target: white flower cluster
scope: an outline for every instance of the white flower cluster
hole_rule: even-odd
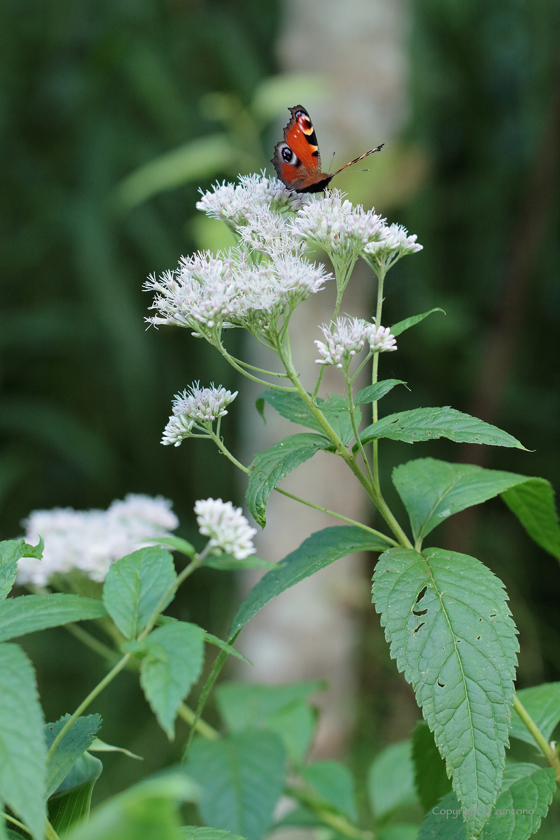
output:
[[[103,582],[111,564],[122,557],[149,544],[146,540],[151,537],[170,536],[170,532],[178,527],[178,520],[171,508],[171,502],[161,497],[154,498],[145,495],[129,494],[122,500],[115,500],[107,510],[77,511],[71,508],[33,511],[24,523],[26,530],[25,541],[35,545],[41,536],[44,541],[43,559],[21,557],[19,562],[17,580],[19,584],[31,583],[40,586],[46,585],[53,576],[68,573],[76,569],[94,581]]]
[[[220,386],[216,388],[212,382],[210,388],[200,388],[198,381],[181,393],[176,395],[172,407],[173,412],[165,428],[161,442],[164,445],[179,446],[184,439],[192,435],[192,430],[195,425],[207,428],[216,420],[227,414],[226,408],[236,397],[238,392],[233,393]]]
[[[223,221],[232,229],[236,231],[247,223],[248,218],[264,210],[269,209],[277,214],[287,211],[294,211],[309,201],[308,195],[290,192],[277,178],[269,179],[262,173],[239,177],[239,184],[224,183],[214,185],[213,190],[202,194],[201,200],[197,202],[196,208],[203,211],[210,217]]]
[[[325,338],[325,343],[316,339],[315,343],[322,358],[316,360],[317,364],[331,365],[339,368],[348,370],[353,357],[368,344],[371,353],[376,352],[392,351],[397,349],[396,341],[389,328],[380,327],[357,318],[339,317],[331,327],[324,325],[321,328]]]
[[[252,539],[256,533],[256,529],[252,528],[242,513],[242,508],[234,508],[231,502],[224,502],[220,499],[215,500],[210,498],[205,500],[198,500],[195,504],[194,510],[197,515],[199,530],[202,535],[210,537],[209,545],[215,554],[227,553],[239,560],[243,560],[255,552]]]
[[[364,248],[363,257],[375,270],[380,268],[386,272],[400,257],[421,251],[423,246],[417,243],[417,235],[409,235],[405,228],[396,223],[386,227],[381,240],[369,242]]]
[[[316,265],[292,253],[279,256],[272,262],[267,261],[256,264],[249,260],[247,251],[235,247],[227,254],[219,254],[216,258],[205,252],[182,259],[176,271],[167,271],[158,279],[151,276],[145,288],[157,291],[152,308],[159,312],[147,320],[153,324],[173,324],[190,327],[196,336],[203,336],[212,343],[219,343],[222,329],[234,326],[243,326],[255,331],[268,333],[282,314],[290,313],[296,305],[321,289],[329,276],[322,265]]]
[[[295,233],[304,240],[317,244],[326,251],[335,265],[350,263],[360,255],[367,244],[381,240],[386,228],[385,220],[372,210],[366,212],[361,205],[354,205],[344,198],[344,194],[338,190],[334,190],[325,196],[318,197],[300,209],[293,224]]]

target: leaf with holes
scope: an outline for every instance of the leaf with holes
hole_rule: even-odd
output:
[[[381,556],[374,573],[373,598],[397,665],[414,688],[416,697],[453,779],[453,786],[463,806],[468,810],[467,837],[478,837],[501,787],[510,722],[518,644],[502,582],[479,561],[466,555],[432,548],[420,553],[410,549],[393,548]]]
[[[286,438],[268,449],[257,454],[249,469],[249,480],[246,496],[247,505],[258,523],[264,528],[266,522],[266,504],[271,492],[289,473],[313,456],[317,451],[327,449],[332,445],[326,436],[308,433],[301,433]]]
[[[415,409],[385,416],[377,422],[367,427],[360,435],[363,445],[376,439],[385,438],[411,443],[444,437],[458,443],[473,443],[526,449],[523,445],[509,434],[479,419],[448,407],[430,407]]]

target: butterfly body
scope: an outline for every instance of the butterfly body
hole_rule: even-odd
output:
[[[278,177],[285,185],[289,189],[299,193],[312,193],[324,191],[333,177],[344,169],[381,149],[383,144],[367,152],[331,174],[321,172],[321,159],[316,134],[308,112],[303,106],[297,105],[289,109],[291,114],[291,118],[284,130],[284,140],[279,142],[275,147],[274,154],[272,161]]]

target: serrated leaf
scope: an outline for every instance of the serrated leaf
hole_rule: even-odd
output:
[[[290,436],[257,454],[249,469],[249,480],[246,495],[246,499],[249,509],[259,524],[264,527],[266,523],[266,504],[271,492],[290,472],[309,459],[319,450],[329,448],[332,444],[325,436],[308,433],[302,433]]]
[[[360,435],[363,445],[376,439],[385,438],[411,443],[444,437],[459,443],[473,443],[526,449],[523,445],[512,436],[496,427],[469,415],[448,407],[432,407],[415,409],[385,416],[376,423],[367,427]]]
[[[488,811],[488,821],[480,836],[480,840],[526,840],[539,829],[542,819],[547,813],[556,788],[554,771],[550,768],[543,768],[527,763],[512,763],[507,766],[504,773],[503,785],[494,808]],[[459,803],[455,794],[451,793],[445,796],[438,805],[434,807],[420,828],[417,840],[465,840],[467,833]]]
[[[326,684],[321,681],[306,681],[279,685],[267,685],[254,683],[236,682],[227,682],[219,686],[216,691],[216,701],[221,718],[230,730],[237,731],[252,727],[256,728],[266,724],[269,720],[280,712],[306,699],[311,695],[325,688]]]
[[[101,601],[76,595],[55,593],[46,595],[27,595],[8,599],[0,602],[0,641],[4,641],[36,631],[79,621],[103,617],[107,613]]]
[[[246,839],[227,831],[208,827],[186,826],[180,827],[178,836],[183,840],[244,840]]]
[[[387,379],[362,389],[357,393],[354,401],[356,405],[366,404],[372,402],[378,401],[393,389],[396,385],[401,384],[406,385],[406,381],[395,379]]]
[[[178,621],[172,624],[157,628],[144,640],[142,647],[146,654],[141,660],[140,673],[140,681],[145,695],[160,724],[171,741],[174,736],[174,724],[179,706],[201,674],[204,654],[204,631],[196,625]]]
[[[502,494],[502,498],[506,504],[516,516],[531,538],[540,546],[555,557],[560,559],[560,525],[552,485],[543,478],[534,478],[529,480],[524,484],[511,489]]]
[[[109,614],[119,629],[127,639],[134,639],[146,625],[168,588],[173,585],[176,579],[176,574],[171,554],[165,549],[154,547],[141,549],[120,559],[109,567],[103,590],[103,602]],[[168,599],[167,604],[173,599],[172,594]]]
[[[326,399],[316,398],[317,405],[342,443],[347,446],[355,437],[347,399],[338,395],[329,395]],[[361,410],[356,405],[355,412],[355,420],[357,429],[361,422]]]
[[[249,665],[252,666],[253,663],[246,657],[234,648],[234,647],[218,637],[205,631],[204,636],[204,640],[208,643],[213,645],[221,649],[228,654],[237,658]]]
[[[297,548],[277,564],[277,568],[267,573],[249,593],[246,599],[240,606],[233,620],[229,638],[235,636],[244,625],[272,598],[333,562],[355,552],[368,551],[384,551],[388,544],[380,536],[355,526],[333,526],[314,533]]]
[[[314,762],[301,768],[301,774],[304,779],[314,790],[318,797],[319,803],[343,815],[355,823],[357,819],[357,812],[354,783],[352,775],[346,766],[336,761],[328,760]]]
[[[199,739],[194,741],[188,754],[185,768],[189,775],[199,783],[202,789],[199,809],[204,822],[213,827],[227,830],[251,840],[261,840],[271,823],[275,807],[282,793],[286,772],[286,756],[280,739],[273,733],[260,730],[247,730],[213,741]]]
[[[446,314],[443,309],[436,307],[422,314],[410,317],[399,322],[391,327],[391,332],[395,337],[401,334],[406,330],[419,323],[431,314],[436,312],[440,312]]]
[[[324,435],[323,427],[303,399],[297,394],[272,390],[263,393],[262,398],[264,411],[264,401],[271,405],[282,416],[294,423],[308,427]],[[347,399],[338,395],[330,395],[326,398],[316,398],[316,404],[340,439],[347,445],[354,437]],[[356,423],[359,427],[361,414],[356,412]]]
[[[65,834],[72,826],[85,820],[89,817],[93,788],[102,771],[103,766],[101,761],[87,752],[79,757],[59,788],[49,799],[47,804],[49,819],[57,834]]]
[[[21,557],[32,557],[41,558],[44,545],[42,538],[37,546],[28,545],[22,538],[17,540],[10,540],[0,541],[0,600],[6,598],[14,584],[17,573],[17,568],[18,562]]]
[[[98,738],[94,738],[89,748],[89,752],[119,752],[133,759],[143,761],[143,757],[135,754],[128,750],[122,747],[118,747],[107,743]]]
[[[509,488],[533,479],[519,474],[487,469],[469,464],[455,464],[431,458],[424,458],[411,461],[395,468],[392,474],[392,479],[409,515],[415,540],[422,540],[439,524],[452,515],[469,507],[481,503],[502,493]]]
[[[101,716],[96,714],[79,717],[63,737],[50,757],[47,764],[47,798],[56,790],[66,777],[77,760],[90,746],[101,725]],[[60,731],[69,719],[70,715],[66,714],[55,723],[46,723],[45,728],[45,736],[48,749]]]
[[[547,741],[551,738],[553,732],[560,720],[560,682],[553,682],[534,687],[518,690],[516,695]],[[518,715],[514,707],[512,718],[512,724],[510,732],[511,736],[535,746],[535,740]]]
[[[81,821],[70,833],[64,834],[64,840],[125,840],[177,840],[180,823],[179,801],[195,802],[199,794],[198,786],[183,774],[168,772],[144,781],[111,798],[93,810],[88,821]]]
[[[383,750],[373,761],[369,768],[367,781],[369,802],[373,813],[377,820],[382,820],[393,811],[417,801],[414,779],[414,769],[412,761],[412,749],[411,740],[407,740],[391,745]]]
[[[427,549],[422,554],[410,549],[395,548],[383,553],[374,572],[374,599],[397,665],[414,688],[418,703],[453,776],[453,786],[464,807],[471,810],[467,820],[468,838],[477,837],[486,820],[485,811],[493,805],[501,786],[510,721],[518,643],[502,583],[479,561],[469,556],[436,548]]]
[[[45,772],[46,750],[44,732],[44,720],[37,692],[35,675],[32,664],[18,645],[3,643],[0,647],[0,755],[0,797],[29,828],[35,840],[43,840],[46,816],[45,799]]]
[[[299,702],[281,710],[267,720],[267,728],[279,736],[291,761],[297,764],[302,763],[312,744],[317,724],[317,711],[307,703]]]
[[[452,790],[451,780],[447,776],[445,764],[436,746],[433,734],[426,722],[422,721],[415,726],[412,743],[412,754],[414,769],[414,784],[420,801],[425,812],[431,810],[444,795]]]
[[[243,560],[236,559],[233,555],[227,554],[210,555],[204,560],[203,565],[212,568],[220,570],[234,570],[258,568],[262,568],[269,569],[275,567],[276,563],[253,556],[249,556]]]

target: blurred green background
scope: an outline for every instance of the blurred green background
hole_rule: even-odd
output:
[[[0,538],[19,535],[21,520],[33,509],[58,506],[103,507],[132,491],[172,498],[185,537],[193,536],[193,500],[212,495],[241,501],[242,491],[231,468],[209,445],[159,446],[173,394],[194,380],[239,385],[216,352],[180,329],[145,330],[143,319],[150,301],[141,286],[147,274],[176,266],[178,257],[205,243],[210,234],[195,208],[198,187],[265,166],[277,139],[272,118],[286,114],[275,50],[285,9],[279,0],[7,0],[0,3],[0,275],[1,281]],[[452,405],[503,427],[535,452],[484,451],[485,466],[543,476],[560,485],[559,433],[560,233],[558,153],[560,146],[559,4],[556,0],[426,1],[409,6],[410,119],[400,141],[409,156],[396,157],[378,209],[416,233],[425,251],[400,263],[391,273],[387,295],[387,324],[438,305],[447,310],[407,334],[385,373],[414,383],[414,405]],[[559,565],[527,540],[508,512],[497,503],[459,519],[436,540],[479,556],[505,580],[522,637],[520,685],[560,678]],[[109,757],[98,787],[100,797],[176,756],[148,713],[133,675],[125,675],[100,698],[99,709],[107,721],[102,736],[147,757],[142,768],[121,757]],[[49,720],[74,707],[82,697],[84,674],[90,680],[105,667],[59,631],[25,643],[38,667],[42,697]],[[177,610],[220,634],[233,609],[230,578],[211,571],[199,577]],[[391,693],[403,684],[381,643],[372,609],[364,620],[364,694],[385,684],[373,707],[380,720],[390,715]],[[413,450],[403,445],[383,447],[386,468],[414,456],[471,457],[442,441]],[[412,189],[402,189],[411,151],[424,163]],[[392,392],[386,409],[410,408],[410,395]],[[237,432],[233,410],[225,427],[231,441]]]

